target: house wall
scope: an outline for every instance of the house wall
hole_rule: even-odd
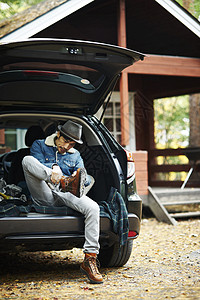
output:
[[[127,47],[144,53],[162,55],[174,56],[174,58],[179,56],[186,57],[199,57],[199,38],[194,34],[183,24],[168,12],[155,1],[151,0],[126,0],[126,29]],[[130,140],[126,146],[132,149],[140,151],[147,151],[154,148],[153,98],[179,95],[188,93],[199,92],[200,82],[200,78],[181,76],[166,76],[165,71],[165,67],[162,67],[164,76],[160,76],[160,73],[152,75],[151,70],[149,74],[140,73],[134,74],[128,74],[129,80],[129,93],[134,93],[134,105],[131,104],[129,111],[129,122]],[[50,26],[32,37],[59,38],[67,38],[88,40],[108,43],[118,45],[119,0],[97,0]],[[176,70],[175,66],[171,65],[172,70]],[[154,70],[154,65],[150,68]]]
[[[138,195],[142,198],[144,202],[147,200],[148,192],[148,152],[146,151],[137,151],[133,153],[133,155],[135,163],[135,167],[136,181],[137,191]]]

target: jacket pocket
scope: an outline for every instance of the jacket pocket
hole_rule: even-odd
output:
[[[74,168],[75,166],[75,161],[71,160],[63,160],[63,162],[65,165],[66,166],[69,168]]]
[[[48,162],[51,163],[55,162],[55,157],[50,155],[49,155],[45,157],[45,162],[48,163]]]

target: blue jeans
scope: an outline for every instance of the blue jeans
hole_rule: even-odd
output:
[[[99,205],[94,201],[85,195],[79,198],[68,192],[62,192],[58,190],[52,191],[48,185],[48,183],[50,180],[52,169],[47,167],[40,163],[37,159],[32,156],[27,156],[23,158],[22,164],[27,185],[30,192],[33,200],[36,205],[43,206],[67,206],[83,214],[85,218],[85,235],[84,252],[89,253],[99,253],[99,236],[100,218]]]

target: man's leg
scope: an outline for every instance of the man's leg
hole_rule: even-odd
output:
[[[52,191],[47,184],[46,181],[49,181],[51,175],[52,169],[48,168],[42,164],[35,158],[32,156],[27,156],[23,158],[22,164],[26,181],[29,190],[34,202],[35,203],[39,205],[48,205],[52,206],[55,203]]]
[[[98,254],[99,252],[99,225],[100,227],[99,205],[94,201],[90,198],[88,196],[84,195],[80,198],[79,198],[68,192],[65,192],[53,191],[53,194],[56,194],[55,198],[56,200],[55,205],[58,206],[67,206],[83,214],[85,218],[85,237],[84,252],[92,252]]]
[[[55,191],[53,192],[59,197],[56,197],[58,202],[56,204],[60,206],[65,205],[83,214],[85,218],[85,240],[84,247],[85,257],[84,261],[81,265],[81,271],[88,276],[89,280],[93,283],[102,283],[103,281],[102,275],[99,272],[97,265],[97,255],[99,252],[100,245],[99,244],[100,217],[100,212],[99,205],[94,201],[85,195],[79,198],[68,192],[66,193]]]
[[[41,205],[67,206],[83,214],[85,218],[85,241],[84,245],[85,259],[81,266],[81,270],[86,274],[92,283],[102,283],[103,281],[102,277],[98,270],[96,263],[96,257],[99,252],[99,236],[100,212],[98,204],[94,201],[85,195],[79,198],[68,192],[66,193],[54,190],[53,192],[46,183],[49,179],[51,175],[52,170],[48,168],[41,164],[38,160],[31,156],[26,156],[22,161],[26,182],[33,199],[36,204]]]
[[[31,156],[26,156],[22,162],[26,180],[29,190],[35,203],[40,205],[44,205],[67,206],[83,214],[85,218],[85,222],[86,240],[84,246],[84,252],[93,252],[98,254],[99,250],[99,245],[98,241],[99,237],[99,208],[98,204],[91,199],[85,195],[79,198],[68,192],[67,193],[61,192],[54,190],[53,193],[45,181],[49,181],[51,174],[51,169],[46,167],[38,161],[38,160]]]

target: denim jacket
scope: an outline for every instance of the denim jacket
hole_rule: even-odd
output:
[[[69,176],[75,171],[79,168],[84,168],[84,163],[82,158],[78,150],[72,148],[68,151],[66,153],[62,154],[59,153],[55,144],[55,140],[56,134],[51,134],[53,135],[49,136],[44,140],[36,140],[32,145],[30,150],[30,154],[33,156],[40,162],[44,165],[52,169],[52,165],[56,163],[59,165],[64,175]],[[87,175],[87,179],[86,184],[87,186],[90,182],[90,179]]]

